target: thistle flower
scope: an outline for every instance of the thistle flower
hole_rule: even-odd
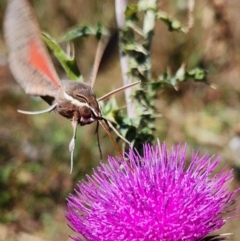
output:
[[[92,176],[87,176],[87,180],[79,183],[74,195],[69,195],[67,218],[72,229],[82,236],[73,238],[77,241],[141,241],[176,241],[223,240],[226,236],[217,236],[207,237],[207,235],[223,226],[230,217],[224,217],[226,213],[233,211],[232,205],[239,199],[239,190],[229,191],[229,184],[233,178],[232,172],[225,169],[216,174],[212,174],[221,158],[214,159],[206,155],[200,156],[199,151],[193,154],[188,167],[186,159],[186,147],[173,146],[171,151],[167,152],[165,145],[150,146],[145,144],[143,157],[133,150],[128,153],[120,168],[118,158],[109,157],[108,164],[102,164],[94,170]],[[133,170],[128,167],[130,163]]]

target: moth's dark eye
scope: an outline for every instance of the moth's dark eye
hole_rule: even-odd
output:
[[[85,118],[91,117],[91,110],[87,107],[83,106],[85,107],[81,107],[79,111],[81,116]]]

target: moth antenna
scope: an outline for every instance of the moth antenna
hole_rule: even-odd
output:
[[[110,97],[112,95],[126,89],[136,85],[140,83],[141,83],[141,81],[137,81],[137,82],[132,83],[121,87],[114,90],[106,94],[99,98],[98,99],[97,101],[101,101],[106,99]]]
[[[77,125],[78,123],[74,118],[73,116],[73,121],[72,119],[71,123],[73,130],[73,136],[69,144],[69,150],[71,154],[71,161],[70,170],[70,174],[72,174],[73,166],[73,155],[75,147],[75,143],[76,135]]]
[[[100,142],[99,134],[98,130],[99,132],[99,123],[97,120],[97,126],[96,127],[95,134],[97,135],[97,139],[98,147],[100,155],[100,160],[102,160],[102,154]]]
[[[18,112],[23,114],[30,115],[36,115],[46,113],[52,111],[57,105],[57,103],[56,103],[52,105],[51,106],[44,110],[38,111],[31,111],[17,110]]]
[[[93,88],[95,82],[99,67],[102,57],[108,42],[108,39],[104,41],[103,39],[100,39],[98,45],[95,58],[94,62],[90,76],[88,85],[92,87]]]
[[[130,146],[131,146],[131,143],[120,134],[112,124],[110,121],[104,118],[103,118],[107,124],[107,126],[108,124],[110,128],[114,131],[116,135]]]

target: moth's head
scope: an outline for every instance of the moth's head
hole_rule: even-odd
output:
[[[95,121],[102,117],[101,111],[100,110],[99,105],[96,99],[95,94],[91,95],[85,96],[80,93],[75,93],[74,96],[75,99],[82,104],[77,105],[77,109],[79,117],[78,119],[79,124],[82,125],[90,124]]]
[[[100,119],[102,116],[96,97],[95,93],[91,87],[81,82],[65,81],[63,81],[64,91],[64,100],[70,104],[70,108],[73,116],[69,116],[71,119],[74,115],[74,119],[77,120],[80,125],[85,125],[90,124],[95,121]]]

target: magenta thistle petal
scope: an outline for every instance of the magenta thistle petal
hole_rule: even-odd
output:
[[[87,176],[87,180],[79,182],[74,195],[69,195],[67,218],[73,230],[85,238],[77,237],[72,239],[78,241],[82,240],[95,241],[166,241],[175,240],[194,241],[203,240],[207,235],[223,226],[228,218],[226,214],[239,198],[239,190],[229,191],[229,184],[233,178],[232,172],[225,169],[216,174],[212,174],[221,158],[213,158],[206,155],[200,156],[199,152],[193,154],[188,167],[186,161],[186,147],[173,146],[171,151],[167,152],[165,144],[156,146],[144,145],[144,153],[142,157],[132,149],[126,156],[134,170],[132,173],[125,160],[122,164],[119,168],[119,159],[110,157],[107,164],[102,164],[95,169],[92,176]]]

